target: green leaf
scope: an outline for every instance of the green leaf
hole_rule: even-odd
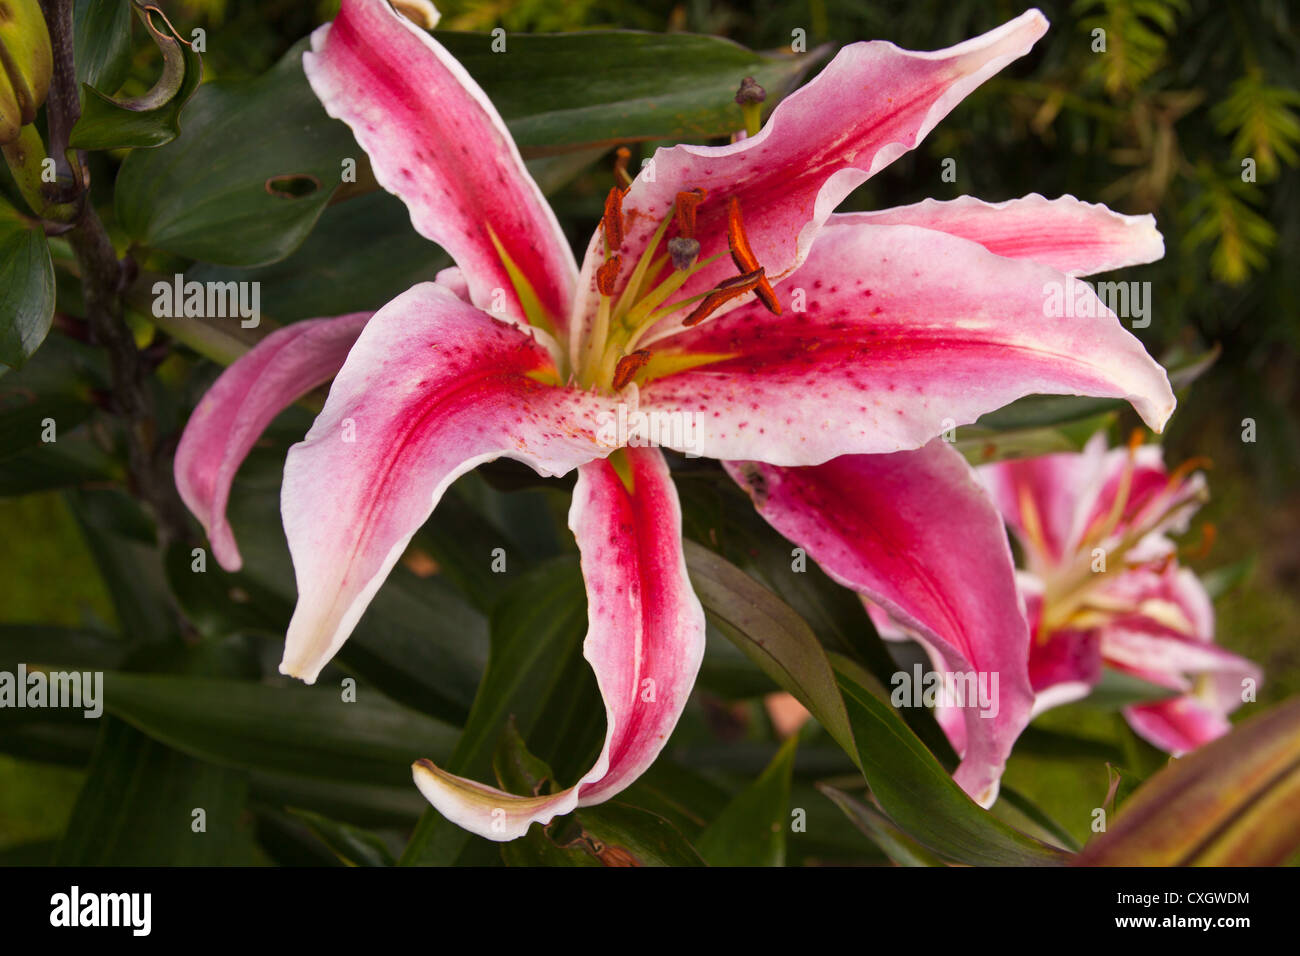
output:
[[[23,450],[8,456],[0,453],[0,496],[19,496],[41,491],[61,489],[86,483],[111,484],[124,478],[122,464],[96,444],[88,433],[74,436],[61,435],[59,441]],[[0,423],[9,417],[0,411]],[[87,410],[83,407],[78,407],[78,417]],[[30,434],[39,434],[39,427],[31,429]],[[69,420],[56,418],[55,422],[65,422]],[[54,417],[43,413],[40,418]],[[0,386],[0,395],[6,391]]]
[[[76,0],[74,15],[74,58],[79,82],[100,90],[115,92],[127,78],[131,63],[132,0]]]
[[[353,866],[393,866],[396,861],[381,837],[371,831],[332,819],[316,813],[298,808],[290,808],[289,812],[304,823],[333,853],[346,863]]]
[[[489,612],[516,579],[531,566],[530,559],[536,552],[519,544],[515,539],[512,528],[508,533],[500,522],[488,518],[463,491],[478,478],[471,472],[450,488],[431,518],[415,537],[414,544],[423,548],[438,562],[441,572],[482,611]],[[491,556],[496,547],[504,548],[509,557],[504,571],[493,571]]]
[[[61,866],[118,865],[246,865],[260,861],[245,812],[248,784],[241,774],[193,760],[154,741],[123,722],[105,716],[101,723],[99,742],[68,826],[52,861]],[[201,818],[203,830],[195,830]]]
[[[1170,763],[1131,794],[1106,832],[1091,841],[1077,859],[1079,866],[1271,866],[1286,862],[1300,847],[1300,698],[1294,698],[1235,727],[1231,733]]]
[[[808,625],[783,601],[725,559],[690,540],[685,542],[684,549],[688,569],[695,592],[715,625],[781,687],[796,697],[848,753],[854,754],[853,735],[836,686],[834,674],[822,648]]]
[[[1127,405],[1123,400],[1070,396],[1030,395],[980,417],[976,423],[959,429],[956,447],[974,464],[1007,458],[1079,450],[1091,435],[1108,426]],[[1218,359],[1220,348],[1216,347],[1195,354],[1176,351],[1165,356],[1162,362],[1175,389],[1186,388]]]
[[[52,324],[55,300],[54,269],[44,231],[38,224],[28,225],[10,210],[0,209],[0,363],[19,369],[44,341]]]
[[[569,703],[575,695],[569,661],[582,662],[579,653],[587,622],[584,585],[575,559],[567,556],[544,563],[518,580],[499,601],[491,622],[492,647],[487,666],[467,722],[453,754],[442,766],[451,773],[481,780],[488,775],[497,741],[512,714],[521,733],[529,737],[548,708]],[[468,842],[471,836],[429,808],[402,856],[402,864],[451,864]],[[569,734],[568,749],[581,751]],[[588,714],[586,732],[593,729]]]
[[[421,579],[401,565],[392,571],[336,660],[337,665],[352,672],[401,703],[451,723],[461,724],[468,715],[487,654],[487,620],[440,577]],[[293,569],[279,518],[279,487],[284,451],[281,447],[261,461],[247,463],[231,497],[230,516],[245,564],[239,575],[228,575],[209,558],[205,574],[193,575],[183,557],[175,568],[178,595],[188,611],[223,625],[218,632],[249,625],[249,607],[238,605],[231,595],[240,589],[252,598],[258,617],[267,613],[274,624],[265,631],[281,641],[295,600]]]
[[[848,676],[840,674],[839,684],[858,748],[860,766],[875,799],[892,821],[911,837],[950,860],[975,865],[1049,865],[1065,863],[1066,855],[1013,829],[975,804],[892,710]]]
[[[92,444],[85,432],[76,428],[94,412],[93,391],[108,387],[107,363],[101,350],[60,335],[50,339],[22,369],[0,378],[0,486],[7,493],[16,493],[25,487],[41,487],[41,474],[33,475],[28,469],[55,468],[55,462],[77,454],[71,447]],[[54,433],[50,435],[45,422],[47,418],[54,421]],[[29,451],[25,462],[17,460]]]
[[[130,646],[113,634],[87,629],[77,629],[35,624],[2,624],[0,628],[0,669],[10,669],[19,662],[46,667],[82,670],[104,670],[119,667]]]
[[[345,157],[364,167],[365,157],[344,124],[328,118],[310,88],[300,65],[305,39],[292,47],[272,70],[252,81],[216,81],[203,85],[193,96],[182,135],[163,149],[133,152],[124,163],[117,184],[117,214],[128,234],[142,244],[211,263],[249,267],[277,262],[299,248],[340,184]],[[770,105],[813,64],[820,53],[796,57],[758,55],[721,38],[624,32],[509,37],[506,54],[492,54],[490,35],[438,32],[438,39],[464,62],[503,116],[526,156],[583,149],[585,166],[598,146],[625,140],[704,139],[730,134],[742,122],[733,98],[742,77],[753,74],[768,89]],[[553,188],[573,174],[573,168],[547,166],[534,171]],[[364,168],[356,170],[360,190]]]
[[[703,830],[708,820],[716,818],[730,800],[731,793],[717,782],[710,770],[695,771],[678,764],[672,751],[666,751],[627,789],[619,794],[619,801],[653,812],[667,820],[689,840],[694,840]]]
[[[503,732],[493,757],[493,770],[499,786],[507,792],[523,796],[533,796],[544,792],[554,792],[554,774],[545,762],[528,751],[513,719],[511,719]],[[580,841],[564,846],[557,845],[550,836],[551,827],[534,823],[522,837],[501,844],[502,861],[508,866],[601,866],[600,861],[587,845]]]
[[[1006,784],[1004,780],[1000,788],[998,801],[993,810],[1019,828],[1031,832],[1035,827],[1046,840],[1071,852],[1076,852],[1081,848],[1075,838],[1056,821],[1028,799]]]
[[[562,846],[555,843],[541,824],[534,823],[526,834],[518,839],[502,843],[500,849],[502,860],[507,867],[602,867],[602,862],[588,846],[580,842]]]
[[[1081,450],[1090,436],[1112,425],[1120,409],[1117,405],[1114,409],[1089,417],[1085,417],[1052,425],[993,430],[976,425],[959,429],[954,446],[973,466],[1011,458],[1018,458]]]
[[[431,281],[450,259],[410,227],[410,217],[401,201],[388,193],[374,192],[327,208],[309,237],[291,256],[273,264],[247,269],[204,265],[186,272],[187,281],[255,281],[261,283],[260,307],[262,316],[283,323],[346,312],[376,310],[419,281]]]
[[[154,148],[172,141],[180,134],[180,114],[200,84],[202,75],[202,59],[187,42],[173,35],[169,24],[155,25],[149,20],[152,14],[141,8],[137,8],[143,22],[162,52],[164,63],[162,75],[155,85],[141,97],[130,99],[116,99],[90,84],[82,83],[82,113],[71,131],[68,144],[76,149],[101,150],[124,148]]]
[[[1179,696],[1179,692],[1150,682],[1131,674],[1108,668],[1103,671],[1101,679],[1088,696],[1075,703],[1076,706],[1105,711],[1116,711],[1133,704],[1157,701]]]
[[[1122,758],[1122,749],[1112,741],[1047,729],[1031,723],[1016,741],[1016,753],[1029,756],[1038,756],[1057,760],[1075,758],[1097,762],[1114,761]]]
[[[582,831],[582,836],[595,850],[597,855],[605,865],[676,866],[704,866],[705,862],[668,821],[649,811],[616,801],[576,810],[572,817]]]
[[[1200,576],[1200,580],[1210,598],[1216,601],[1242,585],[1252,577],[1257,567],[1257,557],[1252,554],[1240,560],[1213,570]]]
[[[343,159],[362,157],[345,125],[327,117],[302,74],[301,57],[307,41],[295,45],[270,71],[253,81],[216,81],[202,85],[191,99],[182,133],[163,149],[134,151],[124,162],[116,184],[116,210],[123,228],[135,241],[182,256],[234,266],[254,266],[281,260],[302,244],[341,181]]]
[[[100,573],[117,615],[121,633],[132,640],[147,644],[175,643],[180,641],[180,624],[168,591],[161,560],[155,544],[152,524],[137,502],[121,491],[114,489],[76,490],[64,495]]]
[[[824,784],[819,784],[818,789],[842,810],[848,819],[864,834],[870,839],[897,865],[911,867],[940,867],[947,864],[927,848],[911,838],[876,808],[855,799],[837,788]]]
[[[677,480],[683,504],[684,534],[715,550],[782,599],[809,626],[832,661],[837,653],[858,663],[883,689],[898,669],[892,652],[878,634],[859,597],[827,576],[816,564],[805,559],[797,571],[791,543],[777,533],[756,511],[751,500],[715,466],[710,470],[688,471]],[[929,708],[912,708],[903,718],[944,764],[955,766],[957,759]],[[708,651],[700,680],[715,678]]]
[[[133,148],[155,148],[173,141],[181,132],[181,112],[199,85],[201,74],[200,56],[187,48],[185,55],[185,77],[181,89],[162,105],[147,109],[130,109],[88,85],[83,85],[83,112],[70,134],[70,146],[77,149],[102,150]]]
[[[307,777],[390,785],[411,785],[411,765],[418,757],[449,754],[455,735],[453,728],[398,705],[366,686],[357,687],[355,701],[345,701],[340,690],[299,686],[273,687],[244,681],[115,673],[105,675],[107,709],[170,747],[212,763],[244,769],[297,774]]]
[[[1143,778],[1132,771],[1107,762],[1106,767],[1108,782],[1107,794],[1103,804],[1105,811],[1109,814],[1116,812],[1137,789],[1143,782]]]
[[[752,75],[768,91],[768,110],[820,58],[824,51],[799,56],[758,54],[723,38],[681,33],[667,34],[613,30],[549,35],[508,34],[505,52],[493,52],[493,35],[439,31],[434,35],[482,86],[506,122],[525,156],[632,140],[698,141],[728,135],[744,125],[734,98],[742,78]]]
[[[409,778],[401,785],[385,785],[307,777],[295,774],[255,771],[249,774],[253,795],[261,802],[272,806],[302,808],[357,825],[371,827],[399,827],[407,831],[428,805]]]
[[[195,571],[196,559],[188,543],[174,542],[165,553],[164,564],[168,584],[190,623],[205,636],[219,638],[233,633],[262,631],[283,634],[291,608],[279,595],[262,587],[256,579],[248,575],[231,575],[221,570],[209,556],[203,556],[203,571]]]
[[[791,781],[798,739],[797,735],[789,738],[760,776],[735,797],[695,842],[696,849],[711,866],[783,866],[785,862],[786,838]]]
[[[554,782],[554,775],[548,764],[528,751],[512,716],[502,733],[493,757],[493,771],[500,788],[509,793],[524,796],[537,796],[549,782]]]
[[[757,698],[772,692],[772,681],[735,643],[723,636],[719,628],[710,622],[706,627],[706,644],[704,657],[698,678],[698,685],[726,699],[741,700]]]
[[[669,821],[651,811],[619,802],[580,810],[546,825],[534,824],[522,838],[499,845],[502,859],[509,866],[659,866],[702,865],[702,859]],[[508,722],[492,760],[498,783],[506,791],[525,796],[554,791],[556,785],[549,765],[528,751],[513,721]]]

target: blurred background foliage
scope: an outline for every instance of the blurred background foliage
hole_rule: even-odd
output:
[[[1300,54],[1295,5],[1284,0],[1080,0],[1040,3],[1053,27],[1032,54],[979,89],[916,150],[893,164],[850,197],[851,208],[871,208],[970,194],[995,202],[1033,191],[1105,202],[1122,213],[1154,213],[1166,243],[1166,258],[1121,276],[1152,283],[1152,323],[1136,332],[1151,353],[1167,360],[1218,350],[1215,364],[1185,392],[1165,439],[1168,461],[1208,455],[1213,499],[1197,519],[1217,526],[1217,543],[1192,565],[1202,572],[1228,568],[1231,584],[1217,601],[1219,642],[1263,665],[1265,703],[1300,692],[1300,492],[1300,430],[1295,387],[1300,356],[1300,272],[1291,261],[1300,247]],[[0,506],[6,541],[0,564],[4,621],[112,631],[167,628],[168,607],[132,606],[123,591],[168,595],[144,579],[169,573],[139,556],[138,513],[117,491],[123,474],[111,457],[76,449],[76,491],[28,488],[9,461]],[[789,50],[793,31],[803,31],[809,51],[877,37],[920,51],[958,43],[1022,12],[1025,4],[990,0],[769,0],[756,4],[656,0],[443,0],[441,30],[546,31],[616,28],[723,35],[755,50]],[[1089,835],[1090,810],[1105,799],[1107,761],[1145,775],[1163,762],[1110,712],[1072,706],[1046,714],[1017,749],[1005,779],[1082,843]],[[179,29],[205,28],[204,81],[260,77],[337,6],[328,0],[159,0]],[[647,788],[688,775],[704,804],[720,806],[741,781],[754,779],[776,751],[769,716],[756,701],[707,692],[683,721],[677,763],[657,765]],[[27,728],[0,748],[0,852],[36,858],[60,842],[81,792],[89,747],[50,762],[39,728]],[[319,845],[352,839],[352,855],[399,853],[402,826],[420,807],[412,792],[369,802],[337,794],[338,806],[388,807],[361,820],[386,834],[387,846],[357,849],[354,835],[282,811],[294,798],[289,784],[253,774],[259,845],[241,859],[317,862],[334,858]],[[508,494],[478,479],[457,489],[528,555],[564,555],[563,492],[532,490]],[[610,156],[599,148],[571,156],[557,175],[551,199],[576,246],[590,233],[610,181]],[[311,419],[296,408],[285,415],[240,475],[246,500],[260,489],[271,530],[280,461]],[[158,368],[164,429],[175,427],[218,367],[173,355]],[[250,784],[224,770],[193,774],[174,766],[175,751],[145,752],[138,741],[101,740],[96,754],[121,746],[168,779],[228,797]],[[274,674],[275,641],[225,634],[209,646],[204,673],[238,672],[253,658]],[[815,801],[809,780],[852,770],[836,751],[811,747],[795,763],[794,800]],[[881,859],[874,847],[845,825],[802,853],[824,859],[838,844],[857,859]],[[122,153],[95,157],[95,190],[115,237],[126,245],[109,200]],[[157,54],[138,27],[126,92],[147,90],[157,72]],[[453,534],[435,529],[411,580],[440,565]],[[96,358],[54,332],[60,359],[94,371]],[[293,257],[261,274],[295,291]],[[141,261],[164,275],[184,259],[155,252]],[[266,308],[282,321],[304,317],[288,300]],[[329,237],[319,228],[307,248],[326,255]],[[557,774],[575,775],[585,754],[578,751]],[[956,182],[942,181],[941,163],[956,159]],[[1256,422],[1256,441],[1242,441],[1245,418]],[[406,229],[403,217],[389,215],[393,236]],[[474,595],[474,581],[455,580],[460,591]],[[713,660],[724,679],[729,657]],[[194,596],[179,598],[193,617]]]

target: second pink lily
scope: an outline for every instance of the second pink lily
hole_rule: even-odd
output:
[[[224,514],[232,476],[263,426],[286,404],[337,373],[322,413],[286,461],[281,507],[300,592],[280,669],[310,682],[340,648],[414,534],[455,479],[484,461],[508,455],[549,476],[579,469],[569,520],[581,554],[590,613],[585,649],[606,704],[607,736],[599,760],[575,785],[559,793],[520,798],[418,762],[415,783],[444,816],[492,840],[515,839],[534,823],[610,797],[632,783],[666,744],[692,688],[704,648],[704,615],[685,574],[679,504],[662,452],[610,439],[601,423],[638,411],[691,422],[660,437],[667,447],[724,460],[770,522],[841,582],[860,591],[926,636],[954,669],[1000,672],[998,718],[969,717],[970,744],[955,777],[979,801],[992,802],[1003,763],[1032,708],[1026,624],[1019,610],[1009,549],[996,512],[960,456],[935,436],[1028,393],[1125,397],[1152,427],[1161,428],[1175,404],[1164,372],[1101,304],[1090,319],[1044,316],[1044,288],[1078,276],[1160,258],[1164,245],[1150,217],[1126,217],[1074,199],[1033,196],[993,205],[971,199],[836,216],[832,211],[854,188],[915,145],[969,92],[1032,46],[1048,26],[1037,10],[945,51],[913,54],[881,41],[846,46],[814,81],[782,101],[757,134],[728,146],[663,148],[626,191],[614,191],[580,268],[496,110],[462,67],[431,37],[378,0],[344,0],[338,19],[315,33],[305,72],[328,112],[349,124],[382,186],[406,201],[415,229],[447,250],[459,266],[366,315],[301,322],[276,332],[226,372],[196,410],[176,456],[177,483],[224,567],[238,567],[239,555]]]
[[[1229,732],[1228,716],[1260,685],[1260,668],[1214,644],[1214,605],[1195,573],[1177,562],[1177,549],[1168,535],[1186,530],[1190,517],[1206,498],[1205,482],[1193,459],[1171,473],[1166,471],[1159,446],[1149,445],[1107,450],[1104,434],[1097,434],[1080,453],[1063,453],[981,466],[978,472],[1022,547],[1028,569],[1018,577],[1031,630],[1030,679],[1036,695],[1035,713],[1088,695],[1107,669],[1134,675],[1176,693],[1172,698],[1131,704],[1123,713],[1134,730],[1154,745],[1178,757]]]

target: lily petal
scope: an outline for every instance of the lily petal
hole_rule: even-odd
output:
[[[948,202],[928,199],[915,204],[876,211],[835,215],[832,221],[881,225],[914,225],[973,240],[999,256],[1040,262],[1073,276],[1084,276],[1158,260],[1164,256],[1164,243],[1152,215],[1130,216],[1113,212],[1104,205],[1088,203],[1069,195],[1050,200],[1037,193],[999,203],[989,203],[967,195]]]
[[[1072,556],[1080,537],[1086,517],[1092,512],[1109,470],[1106,434],[1100,432],[1092,436],[1080,453],[1059,453],[1001,461],[979,466],[976,471],[1003,517],[1023,547],[1031,570],[1040,575]]]
[[[686,703],[703,657],[705,626],[704,612],[689,583],[681,542],[680,505],[662,454],[655,449],[625,448],[627,485],[610,460],[597,461],[581,466],[568,521],[579,545],[589,607],[589,628],[583,652],[593,669],[606,706],[607,732],[604,747],[593,768],[575,785],[555,795],[520,797],[449,774],[425,760],[414,764],[415,781],[427,799],[449,820],[490,840],[507,841],[523,835],[534,821],[544,823],[577,807],[605,801],[627,787],[650,765],[666,743]]]
[[[1166,687],[1188,691],[1180,697],[1127,707],[1123,713],[1136,733],[1158,747],[1178,757],[1228,732],[1230,725],[1226,716],[1241,705],[1247,680],[1257,687],[1263,677],[1257,665],[1210,642],[1184,638],[1158,627],[1141,628],[1114,626],[1104,629],[1100,644],[1107,664]],[[1193,573],[1183,568],[1180,574],[1195,580]]]
[[[1206,703],[1196,696],[1188,695],[1157,702],[1131,706],[1124,709],[1124,716],[1134,731],[1154,746],[1176,757],[1181,756],[1228,733],[1232,729],[1224,711]]]
[[[230,488],[238,468],[272,419],[298,399],[335,376],[372,313],[366,312],[297,322],[273,332],[227,368],[205,394],[188,421],[177,448],[174,463],[175,481],[182,500],[204,527],[217,562],[228,571],[237,571],[243,563],[225,514]]]
[[[592,394],[546,384],[558,376],[552,355],[529,335],[465,303],[443,285],[422,282],[377,311],[350,352],[311,431],[288,454],[282,491],[282,514],[298,583],[299,602],[289,627],[281,672],[312,682],[346,638],[410,540],[454,479],[481,463],[504,455],[525,462],[543,475],[560,475],[613,449],[596,438],[597,421],[610,403]]]
[[[304,70],[328,114],[347,123],[368,156],[379,184],[406,202],[416,231],[444,248],[464,271],[473,303],[486,311],[503,302],[509,317],[520,322],[526,318],[506,267],[493,242],[493,236],[526,278],[553,324],[568,316],[577,268],[556,217],[526,167],[499,113],[465,69],[430,35],[394,11],[385,0],[344,0],[337,18],[312,33],[312,51],[304,54]]]
[[[843,47],[818,76],[778,104],[758,134],[721,147],[682,145],[657,149],[651,163],[653,175],[639,174],[622,201],[626,219],[624,261],[635,261],[680,192],[702,187],[710,196],[697,210],[695,238],[701,242],[700,261],[727,250],[728,199],[739,200],[752,250],[774,284],[797,269],[809,253],[819,229],[839,203],[859,185],[912,148],[973,90],[1014,60],[1026,54],[1047,29],[1048,22],[1038,10],[1031,10],[995,29],[945,50],[912,53],[884,41],[860,42]],[[584,259],[577,313],[591,318],[598,300],[595,275],[603,250],[595,242]],[[703,292],[736,273],[727,257],[703,269],[682,288],[683,297]],[[724,305],[715,315],[725,314],[733,305]]]
[[[828,225],[823,229],[808,261],[783,286],[801,293],[803,313],[792,308],[777,318],[751,302],[721,318],[654,344],[654,359],[686,369],[647,382],[639,391],[641,407],[691,418],[696,425],[688,451],[708,457],[760,460],[785,466],[816,464],[842,454],[870,454],[917,448],[942,432],[1031,393],[1125,397],[1154,429],[1162,427],[1176,403],[1164,371],[1094,295],[1095,318],[1046,316],[1047,289],[1073,280],[1049,266],[997,256],[973,241],[914,226]]]
[[[783,535],[806,551],[829,576],[881,606],[905,631],[915,634],[940,655],[948,672],[977,675],[993,695],[986,717],[978,704],[964,706],[965,746],[955,780],[975,799],[988,807],[996,797],[998,782],[1014,742],[1028,722],[1033,699],[1028,676],[1029,633],[1017,594],[1011,553],[1002,522],[962,456],[940,439],[917,450],[885,455],[847,455],[814,467],[786,468],[750,462],[727,462],[725,468],[749,493],[762,516]]]

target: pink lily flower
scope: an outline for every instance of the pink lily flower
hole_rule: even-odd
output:
[[[338,18],[314,33],[304,69],[327,111],[350,125],[380,184],[407,203],[415,230],[450,252],[458,266],[402,294],[374,314],[298,323],[277,332],[228,369],[196,411],[176,455],[177,484],[228,569],[240,560],[223,513],[232,475],[261,427],[281,408],[337,370],[324,410],[286,460],[281,507],[300,592],[280,670],[311,683],[344,642],[408,542],[458,475],[501,455],[524,461],[544,476],[578,471],[569,522],[579,547],[590,612],[585,649],[606,704],[607,736],[598,762],[573,786],[554,794],[520,798],[418,761],[414,779],[434,807],[459,825],[496,841],[518,838],[532,824],[611,797],[632,783],[663,748],[688,698],[704,651],[704,614],[685,573],[678,499],[660,446],[723,460],[768,520],[836,577],[913,623],[960,668],[1002,673],[999,717],[971,722],[972,748],[955,776],[975,798],[991,803],[1003,761],[1033,707],[1027,672],[1028,635],[1015,590],[1011,554],[995,510],[960,455],[935,436],[1030,392],[1125,397],[1158,429],[1175,406],[1165,373],[1104,306],[1068,321],[1043,315],[1046,283],[1161,257],[1164,244],[1150,217],[1125,217],[1069,197],[988,204],[969,199],[842,216],[832,211],[855,187],[912,147],[973,88],[1030,49],[1048,25],[1036,10],[949,50],[916,54],[879,41],[846,46],[815,80],[780,103],[759,133],[727,146],[662,148],[627,190],[613,189],[580,269],[493,104],[443,47],[380,0],[344,0]],[[638,413],[690,427],[660,429],[653,444],[608,426]]]
[[[1243,689],[1256,687],[1262,677],[1256,665],[1215,645],[1213,602],[1194,573],[1178,564],[1176,547],[1169,534],[1183,532],[1208,493],[1195,459],[1171,473],[1165,470],[1159,445],[1107,450],[1104,434],[1098,433],[1079,454],[1065,453],[980,466],[978,472],[1022,547],[1028,571],[1018,576],[1032,635],[1029,671],[1036,698],[1034,713],[1086,696],[1101,678],[1103,668],[1113,668],[1180,693],[1174,697],[1125,707],[1124,715],[1137,734],[1176,757],[1221,736],[1231,728],[1226,716],[1243,703]]]
[[[1226,716],[1242,704],[1245,687],[1257,687],[1262,675],[1254,664],[1215,645],[1213,603],[1194,572],[1178,565],[1176,546],[1168,534],[1183,532],[1208,493],[1193,460],[1171,474],[1165,470],[1159,445],[1108,450],[1104,433],[1098,433],[1080,453],[1063,453],[982,465],[976,470],[1021,547],[1027,569],[1016,573],[1031,640],[1027,667],[1034,696],[1032,715],[1087,697],[1109,667],[1179,693],[1174,697],[1127,706],[1123,712],[1135,733],[1177,757],[1225,734],[1231,728]],[[925,637],[870,601],[867,608],[883,638],[917,641],[926,648],[937,671],[943,668],[943,658]],[[958,754],[967,753],[967,725],[960,710],[940,701],[935,716]]]

